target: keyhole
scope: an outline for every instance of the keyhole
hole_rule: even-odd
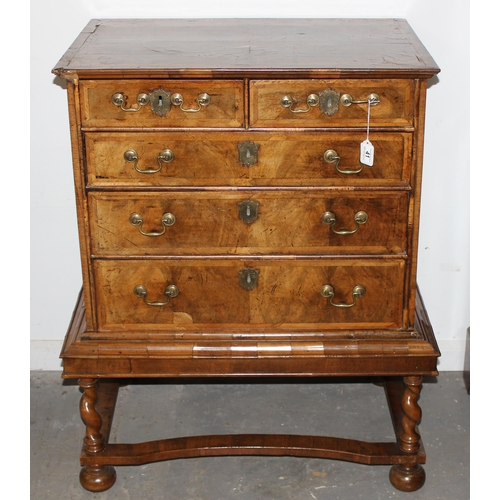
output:
[[[246,209],[246,214],[248,218],[251,214],[251,211],[250,206],[247,206]]]
[[[252,280],[251,275],[249,274],[247,274],[247,278],[246,280],[248,284],[250,284]]]
[[[332,107],[332,98],[330,98],[332,97],[328,98],[327,105],[328,108]]]
[[[250,148],[247,148],[246,155],[246,157],[248,160],[251,156],[251,152]]]
[[[162,96],[158,96],[158,105],[160,108],[161,106],[162,108],[163,102]]]

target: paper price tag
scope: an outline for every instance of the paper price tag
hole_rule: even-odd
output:
[[[368,166],[373,166],[374,158],[374,148],[371,142],[367,139],[361,143],[360,148],[360,162]]]

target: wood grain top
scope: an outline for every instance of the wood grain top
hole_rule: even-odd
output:
[[[140,76],[161,75],[171,77],[184,77],[223,76],[296,75],[340,77],[358,76],[383,77],[399,76],[428,78],[439,72],[439,68],[406,21],[401,19],[106,19],[91,20],[52,71],[59,76],[72,78],[76,74],[81,77]]]

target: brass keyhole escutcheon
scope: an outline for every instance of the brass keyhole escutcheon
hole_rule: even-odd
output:
[[[149,95],[151,109],[156,115],[160,116],[164,116],[170,111],[171,107],[171,92],[163,90],[164,89],[160,88],[152,91]]]
[[[251,200],[245,200],[238,203],[238,210],[240,219],[247,224],[250,224],[255,221],[258,217],[259,202]]]
[[[245,166],[249,167],[256,164],[258,161],[258,152],[260,147],[261,146],[251,141],[245,141],[237,145],[238,151],[238,156],[239,162]]]
[[[340,92],[337,92],[331,89],[327,89],[319,93],[319,106],[322,112],[328,116],[332,116],[334,114],[338,111],[338,107],[340,96]]]
[[[240,270],[238,274],[239,282],[240,286],[246,290],[250,291],[257,287],[258,283],[259,270],[251,268],[245,268]]]

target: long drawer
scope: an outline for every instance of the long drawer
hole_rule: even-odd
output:
[[[350,185],[357,186],[398,186],[409,185],[410,179],[412,144],[412,134],[397,132],[386,133],[374,132],[369,135],[375,150],[374,163],[371,167],[360,164],[360,143],[366,139],[366,131],[316,133],[300,131],[272,132],[208,132],[185,131],[181,132],[144,132],[130,133],[96,132],[85,134],[88,185],[92,187],[169,186],[300,186],[306,184],[312,186]]]
[[[337,259],[333,260],[311,259],[204,259],[100,260],[94,261],[99,331],[154,330],[181,330],[211,325],[227,331],[237,325],[268,327],[274,331],[290,328],[315,329],[341,329],[400,328],[402,324],[402,298],[405,264],[404,259]]]
[[[250,82],[250,126],[255,127],[367,127],[367,101],[370,101],[370,127],[406,127],[413,126],[414,110],[414,80],[347,80],[258,80]]]
[[[361,254],[402,253],[406,251],[407,241],[408,195],[406,191],[377,191],[277,190],[272,191],[223,192],[219,191],[132,193],[97,192],[89,194],[92,253],[101,256],[153,255],[274,254]]]
[[[243,81],[239,80],[122,80],[118,81],[108,80],[83,80],[80,84],[82,96],[82,127],[110,127],[114,128],[135,127],[242,127],[244,123],[244,104]]]

